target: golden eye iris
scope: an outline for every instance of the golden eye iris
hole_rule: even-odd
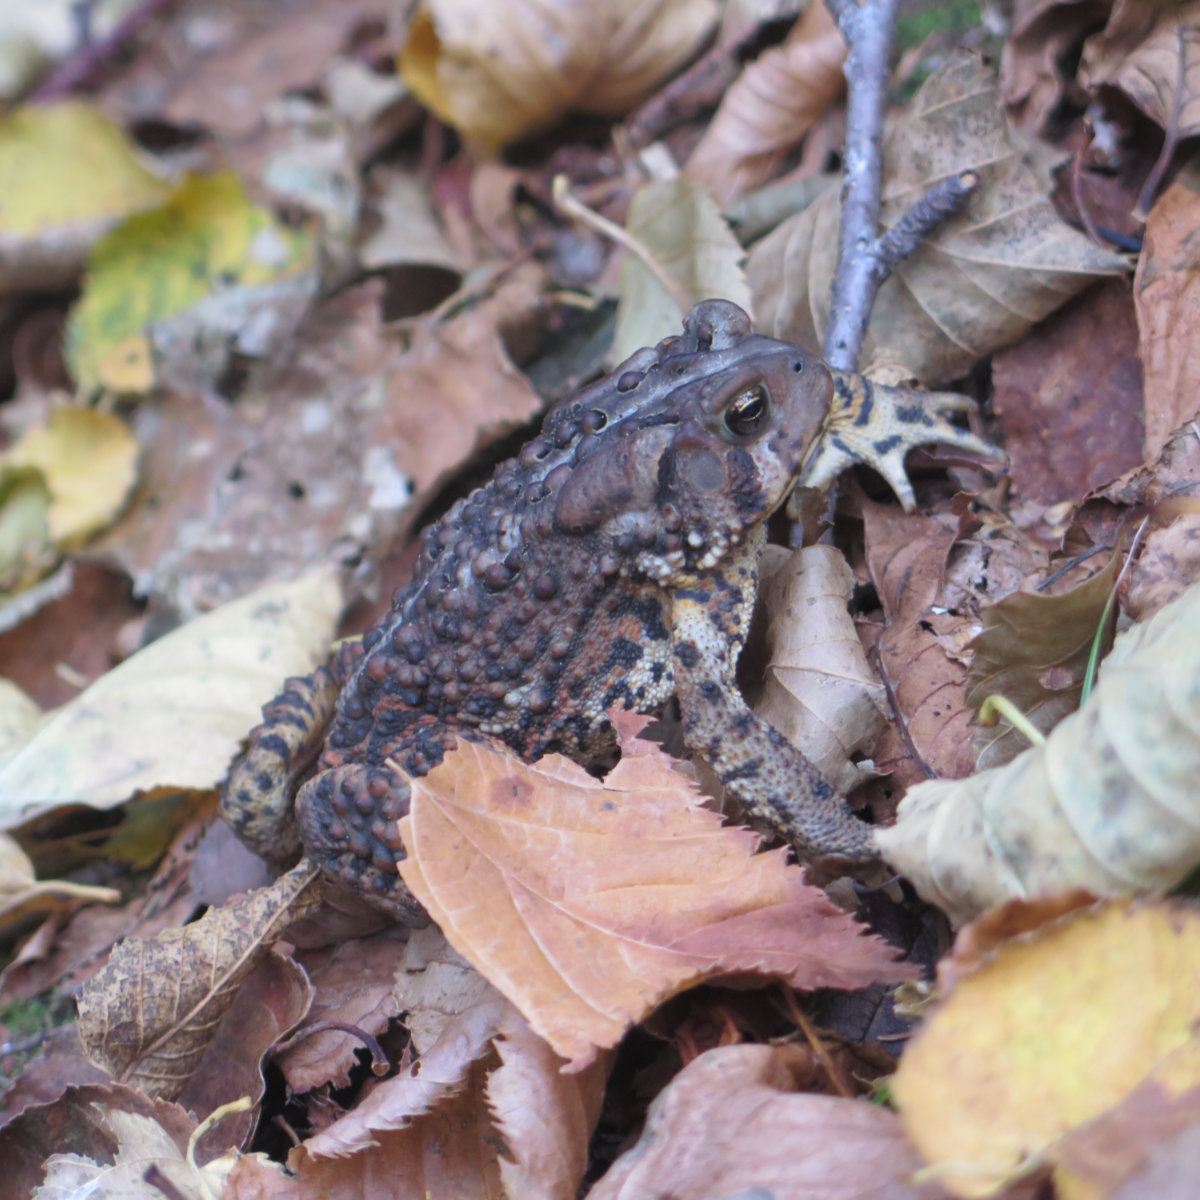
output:
[[[756,385],[745,390],[733,399],[726,410],[724,419],[727,428],[736,435],[745,436],[751,434],[767,419],[770,409],[770,403],[767,391],[762,385]]]

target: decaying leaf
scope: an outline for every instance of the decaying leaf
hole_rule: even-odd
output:
[[[1133,284],[1140,334],[1139,349],[1144,371],[1146,457],[1151,460],[1160,453],[1174,430],[1200,417],[1200,323],[1196,315],[1200,305],[1200,255],[1194,232],[1200,219],[1200,159],[1193,158],[1155,203],[1147,223],[1144,248]],[[1200,64],[1200,49],[1192,52]]]
[[[844,795],[865,778],[853,759],[862,752],[869,753],[886,723],[885,691],[870,668],[847,607],[855,579],[842,554],[830,546],[814,545],[783,556],[774,568],[767,560],[760,564],[760,599],[769,614],[768,637],[769,664],[761,699],[754,709],[802,751]]]
[[[98,110],[80,103],[69,102],[40,107],[16,107],[0,118],[0,179],[4,179],[4,197],[0,212],[0,293],[23,288],[49,289],[69,286],[82,269],[90,247],[102,233],[127,215],[159,205],[168,193],[168,184],[151,171],[121,130]]]
[[[706,298],[723,297],[751,311],[751,298],[742,267],[744,253],[705,186],[682,175],[672,180],[645,184],[634,194],[626,218],[626,230],[643,245],[676,288],[676,295],[690,306]],[[679,332],[684,314],[678,302],[638,257],[629,253],[621,265],[620,298],[612,356],[618,362],[640,348]]]
[[[4,1162],[6,1194],[15,1197],[85,1196],[126,1200],[152,1200],[164,1193],[144,1176],[154,1168],[175,1194],[188,1200],[211,1200],[201,1170],[185,1159],[188,1139],[196,1123],[179,1105],[149,1098],[133,1087],[117,1084],[71,1086],[57,1101],[28,1108],[0,1132],[0,1161]],[[206,1181],[219,1192],[220,1175],[209,1171]]]
[[[931,781],[912,787],[901,804],[896,826],[876,833],[886,858],[913,882],[920,894],[958,923],[1009,897],[1027,897],[1080,887],[1102,896],[1161,890],[1180,882],[1200,861],[1200,814],[1194,782],[1200,769],[1200,585],[1193,584],[1181,597],[1118,638],[1100,671],[1098,684],[1085,705],[1058,725],[1046,744],[1026,751],[1006,766],[981,773],[966,781]]]
[[[769,1196],[776,1200],[850,1200],[877,1195],[902,1200],[943,1195],[939,1187],[915,1188],[906,1182],[919,1163],[892,1113],[865,1101],[801,1093],[797,1077],[806,1058],[802,1047],[786,1045],[732,1045],[710,1050],[686,1066],[654,1101],[639,1143],[620,1157],[589,1195],[590,1200],[625,1200],[630,1197],[670,1197],[674,1200],[707,1200],[711,1197]]]
[[[161,207],[132,216],[97,242],[90,256],[83,293],[71,316],[68,340],[72,370],[79,385],[88,390],[104,386],[120,391],[145,391],[157,378],[151,350],[153,326],[205,302],[218,337],[234,344],[239,330],[244,334],[258,297],[268,308],[299,281],[311,293],[312,241],[305,233],[288,229],[266,209],[249,201],[234,173],[226,171],[207,176],[193,175],[184,180]]]
[[[762,53],[727,91],[714,117],[687,162],[687,174],[704,183],[722,206],[767,180],[782,156],[795,145],[845,88],[842,67],[846,46],[826,4],[810,3],[782,46]]]
[[[714,28],[719,9],[713,0],[570,0],[549,6],[534,0],[520,0],[500,5],[484,0],[425,0],[416,10],[400,60],[400,71],[417,96],[440,118],[457,128],[467,142],[486,153],[496,153],[508,143],[560,119],[570,109],[615,116],[628,110],[693,53]]]
[[[1106,566],[1080,585],[1058,594],[1017,591],[980,610],[984,629],[970,644],[973,655],[968,677],[967,709],[976,713],[989,695],[998,694],[1011,702],[1041,734],[1047,734],[1066,716],[1078,708],[1087,667],[1098,632],[1102,654],[1112,646],[1112,626],[1104,627],[1105,613],[1126,555],[1115,552]],[[994,727],[977,726],[974,738],[976,765],[981,769],[1003,766],[1028,748],[1028,739],[1002,718]]]
[[[404,963],[408,930],[392,927],[370,936],[360,937],[296,955],[301,960],[315,990],[313,1002],[303,1023],[274,1058],[295,1093],[301,1094],[330,1081],[337,1087],[350,1086],[349,1072],[363,1043],[344,1027],[316,1031],[313,1027],[330,1024],[357,1029],[370,1036],[378,1036],[406,1006],[396,994],[396,976]]]
[[[1200,971],[1200,914],[1188,908],[1125,902],[1084,910],[1009,943],[975,973],[967,976],[932,1014],[903,1057],[892,1087],[905,1131],[954,1194],[969,1197],[993,1196],[1011,1178],[1055,1154],[1054,1143],[1117,1104],[1150,1080],[1177,1097],[1200,1084],[1200,1042],[1195,1033],[1200,1007],[1195,981]],[[1061,1196],[1091,1196],[1098,1193],[1062,1191]]]
[[[868,568],[888,621],[876,644],[880,672],[889,684],[898,716],[906,724],[903,742],[893,734],[886,735],[875,758],[878,769],[893,773],[898,783],[908,783],[932,771],[941,776],[962,777],[974,769],[965,699],[967,670],[962,649],[979,627],[974,613],[957,614],[946,606],[943,595],[949,555],[962,530],[952,516],[903,513],[893,505],[862,503]]]
[[[888,228],[928,189],[947,176],[970,170],[979,175],[980,185],[962,211],[939,227],[881,288],[873,309],[862,356],[864,365],[885,363],[928,384],[960,377],[982,356],[1012,341],[1098,276],[1123,273],[1124,261],[1061,222],[1025,150],[1006,126],[992,69],[976,56],[960,52],[928,80],[886,137],[883,224]],[[839,195],[832,189],[753,247],[746,266],[762,331],[810,346],[822,345],[838,242]]]
[[[1001,422],[1014,492],[1030,506],[1032,502],[1048,505],[1080,501],[1089,491],[1142,464],[1144,428],[1142,373],[1134,308],[1127,281],[1113,279],[1094,286],[1050,316],[1013,345],[995,354],[992,360],[993,406]]]
[[[703,979],[737,973],[785,979],[795,987],[854,987],[907,977],[911,968],[894,960],[894,952],[835,906],[777,851],[755,855],[758,836],[743,828],[721,828],[719,817],[699,805],[699,794],[657,747],[634,736],[644,719],[616,712],[613,718],[624,731],[622,760],[601,783],[568,759],[554,754],[531,766],[485,745],[463,743],[426,777],[412,780],[411,812],[400,824],[408,857],[400,866],[402,877],[446,935],[448,941],[520,1009],[536,1032],[578,1069],[664,1000]]]
[[[130,938],[115,948],[106,966],[86,983],[79,997],[79,1031],[87,1055],[119,1081],[133,1083],[152,1097],[178,1097],[209,1046],[239,987],[288,924],[298,920],[319,903],[316,870],[304,862],[267,887],[211,911],[191,925],[170,928],[151,938]]]
[[[0,769],[0,820],[8,826],[53,803],[80,802],[103,808],[124,802],[136,792],[164,787],[210,788],[220,780],[246,732],[257,722],[262,704],[276,692],[281,678],[311,671],[327,653],[341,606],[340,585],[328,570],[285,584],[269,586],[166,635],[106,674],[44,722],[25,746]]]

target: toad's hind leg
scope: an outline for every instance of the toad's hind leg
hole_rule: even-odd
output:
[[[234,763],[222,789],[220,812],[242,842],[279,871],[294,864],[302,851],[292,809],[297,788],[320,752],[341,691],[362,654],[360,643],[345,643],[327,663],[308,676],[288,679],[282,692],[263,708],[263,722],[250,732],[246,752]]]
[[[390,767],[349,763],[321,772],[302,787],[296,798],[296,817],[306,854],[328,876],[407,924],[426,924],[427,915],[399,878],[397,865],[405,856],[397,822],[409,813],[410,788],[406,780]]]
[[[837,792],[801,751],[748,708],[737,689],[735,671],[753,596],[753,546],[750,552],[734,558],[723,572],[700,576],[675,590],[672,600],[673,664],[686,744],[705,759],[755,822],[768,827],[792,843],[805,861],[827,860],[848,864],[869,863],[877,858],[871,827],[853,816]]]

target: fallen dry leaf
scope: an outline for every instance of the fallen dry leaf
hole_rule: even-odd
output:
[[[621,1157],[588,1195],[589,1200],[639,1200],[643,1197],[669,1197],[673,1200],[708,1200],[712,1197],[769,1196],[776,1200],[856,1200],[868,1196],[899,1200],[931,1200],[944,1194],[936,1186],[914,1187],[906,1181],[920,1163],[892,1112],[864,1101],[801,1093],[797,1089],[808,1059],[802,1046],[733,1045],[710,1050],[686,1066],[654,1101],[639,1143]]]
[[[484,0],[424,0],[416,9],[399,62],[401,73],[416,95],[440,118],[455,127],[468,143],[487,154],[495,154],[507,144],[555,122],[570,109],[613,116],[626,112],[689,58],[713,29],[719,12],[713,0],[565,0],[551,5],[529,0],[497,5]]]
[[[273,1165],[243,1158],[232,1173],[226,1200],[255,1196],[349,1198],[415,1200],[499,1200],[503,1196],[537,1196],[552,1200],[574,1200],[587,1162],[587,1145],[599,1113],[607,1064],[600,1061],[587,1071],[564,1075],[561,1060],[530,1030],[518,1013],[491,988],[480,1000],[449,1021],[437,1041],[395,1077],[379,1083],[352,1110],[290,1154],[288,1164],[295,1177],[288,1181]]]
[[[207,130],[230,142],[245,139],[271,115],[280,96],[309,89],[319,82],[327,65],[366,23],[385,21],[388,10],[384,0],[294,0],[286,5],[266,4],[219,6],[208,13],[201,32],[184,12],[160,14],[157,35],[131,47],[129,60],[115,64],[114,75],[101,92],[104,109],[129,123],[153,120],[186,128]]]
[[[1126,555],[1114,552],[1106,566],[1084,582],[1059,593],[1017,591],[981,608],[982,632],[969,643],[973,656],[969,672],[966,705],[975,714],[990,695],[999,695],[1010,701],[1041,734],[1048,734],[1062,719],[1079,707],[1083,683],[1097,637],[1102,655],[1112,647],[1113,622],[1106,623],[1105,609],[1111,598]],[[992,727],[977,726],[973,734],[976,765],[980,770],[1005,765],[1028,747],[1028,739],[1002,718]]]
[[[231,1005],[215,1030],[215,1035],[176,1098],[185,1109],[204,1119],[222,1106],[248,1100],[253,1108],[224,1117],[197,1140],[197,1154],[204,1162],[247,1145],[254,1133],[267,1084],[264,1068],[267,1055],[305,1018],[313,1000],[313,988],[302,967],[284,954],[259,954],[251,972],[237,984]],[[179,1050],[184,1037],[172,1041],[171,1050]],[[206,1010],[203,1019],[210,1020],[217,1014]]]
[[[841,794],[848,794],[864,777],[854,758],[870,753],[887,720],[887,703],[883,688],[869,666],[847,606],[854,584],[853,574],[841,553],[830,546],[817,545],[779,556],[777,565],[761,562],[759,599],[768,613],[768,667],[761,697],[754,710],[802,751]]]
[[[886,859],[913,882],[919,893],[958,923],[1009,897],[1028,897],[1080,887],[1100,896],[1164,890],[1178,884],[1200,861],[1200,820],[1193,781],[1200,766],[1200,585],[1193,584],[1181,597],[1116,640],[1087,704],[1058,725],[1045,745],[1027,750],[1006,766],[981,773],[966,781],[930,781],[912,787],[901,804],[896,825],[876,833]]]
[[[1125,262],[1061,222],[1024,149],[1005,124],[992,71],[981,58],[960,51],[928,79],[886,138],[882,225],[889,228],[930,187],[950,175],[969,170],[978,174],[981,184],[962,210],[937,228],[881,287],[872,313],[861,360],[865,365],[883,365],[932,385],[964,375],[980,357],[1010,343],[1098,276],[1122,274]],[[823,342],[838,241],[839,194],[832,188],[753,247],[746,265],[760,326],[765,333],[815,347]]]
[[[234,421],[225,407],[184,393],[138,410],[138,433],[147,448],[141,502],[99,545],[139,580],[140,586],[190,614],[220,605],[272,580],[290,579],[330,563],[381,560],[447,478],[468,459],[536,414],[542,403],[504,349],[503,333],[528,322],[541,305],[545,270],[528,262],[508,272],[454,315],[421,318],[407,337],[381,322],[379,280],[348,289],[315,308],[285,352],[252,374],[240,396]]]
[[[675,285],[676,295],[691,305],[712,297],[728,298],[751,312],[751,297],[742,267],[744,252],[705,186],[683,175],[670,180],[645,184],[633,196],[626,216],[626,231],[647,249],[662,271]],[[636,254],[628,254],[621,265],[619,287],[620,297],[611,358],[620,362],[640,348],[677,333],[685,315],[680,305]]]
[[[420,1056],[437,1042],[450,1022],[476,1005],[484,1002],[494,994],[493,986],[450,946],[437,926],[431,924],[427,929],[412,931],[403,958],[395,972],[394,993],[397,1004],[405,1013],[405,1026],[409,1031],[414,1051]]]
[[[402,965],[409,931],[399,926],[317,950],[295,952],[313,985],[314,999],[302,1024],[274,1057],[294,1093],[301,1094],[330,1081],[337,1087],[350,1086],[349,1071],[364,1043],[344,1028],[314,1031],[317,1026],[334,1023],[378,1036],[405,1007],[394,997],[395,977]]]
[[[1000,93],[1010,117],[1022,128],[1034,133],[1042,132],[1061,106],[1065,95],[1072,93],[1072,87],[1064,66],[1077,53],[1085,38],[1095,27],[1097,18],[1094,6],[1070,0],[1023,0],[1015,9],[1012,29],[1001,50],[1000,69]]]
[[[1200,60],[1194,52],[1200,32],[1200,4],[1193,0],[1189,3],[1116,5],[1107,28],[1087,41],[1080,64],[1080,80],[1094,91],[1105,85],[1118,89],[1163,129],[1173,128],[1181,140],[1200,132]]]
[[[48,720],[0,771],[0,816],[8,826],[28,817],[31,800],[43,809],[57,803],[82,802],[101,809],[123,803],[140,790],[212,787],[220,780],[247,730],[255,724],[262,704],[274,694],[282,677],[309,672],[327,654],[341,606],[340,586],[330,571],[265,588],[164,636],[107,673]]]
[[[225,169],[211,175],[186,175],[159,207],[134,214],[98,240],[90,252],[82,293],[71,312],[66,338],[72,374],[85,393],[104,387],[123,392],[144,392],[161,379],[160,368],[170,358],[155,341],[158,327],[191,313],[194,338],[217,342],[220,351],[208,374],[215,379],[232,352],[241,348],[238,339],[262,333],[264,313],[276,316],[273,324],[282,324],[285,305],[293,328],[317,285],[314,240],[306,230],[292,230],[269,210],[251,201],[234,172]],[[251,317],[258,315],[259,330],[249,329]]]
[[[1140,333],[1140,352],[1145,374],[1145,436],[1146,459],[1156,458],[1175,429],[1200,417],[1200,328],[1196,316],[1200,303],[1200,256],[1194,235],[1200,215],[1200,162],[1190,161],[1153,206],[1146,227],[1144,247],[1133,285]]]
[[[1001,421],[1015,494],[1048,505],[1079,500],[1090,491],[1143,462],[1142,366],[1138,358],[1136,321],[1127,282],[1113,280],[1095,286],[1046,319],[1014,345],[993,356],[994,408]]]
[[[186,1146],[196,1121],[177,1104],[149,1099],[135,1088],[119,1084],[70,1087],[64,1095],[50,1104],[31,1106],[0,1132],[0,1159],[5,1165],[5,1184],[13,1197],[87,1196],[147,1200],[163,1192],[144,1180],[145,1171],[153,1167],[184,1200],[208,1200],[200,1169],[185,1160]],[[211,1182],[219,1189],[219,1180],[210,1175]]]
[[[768,181],[782,157],[802,138],[833,101],[841,95],[845,85],[842,68],[846,47],[827,5],[813,3],[807,7],[782,46],[767,51],[749,65],[727,91],[715,115],[688,160],[685,172],[706,185],[721,206]]]
[[[863,502],[867,567],[888,621],[876,643],[880,672],[889,683],[898,719],[904,723],[906,737],[889,736],[877,751],[876,766],[880,771],[893,772],[900,785],[929,775],[961,777],[973,772],[968,713],[965,706],[967,668],[959,655],[948,653],[945,642],[956,631],[978,631],[977,617],[940,610],[948,557],[960,531],[956,519],[902,513],[893,506]]]
[[[170,928],[151,938],[128,938],[114,950],[107,965],[85,985],[79,996],[79,1031],[88,1056],[122,1082],[133,1082],[150,1096],[173,1098],[180,1095],[213,1040],[218,1024],[236,998],[239,987],[289,923],[299,919],[319,903],[315,869],[304,862],[267,887],[213,910],[191,925]]]
[[[408,856],[400,865],[401,875],[454,947],[519,1008],[536,1031],[577,1070],[664,1000],[703,979],[736,974],[783,978],[796,987],[854,987],[907,977],[912,969],[895,961],[893,949],[864,931],[787,862],[784,850],[755,855],[758,836],[742,828],[725,828],[657,747],[633,735],[644,719],[618,713],[613,718],[624,731],[622,760],[601,783],[561,755],[552,755],[531,766],[485,745],[463,743],[426,777],[412,780],[411,810],[400,826]]]
[[[1181,907],[1120,903],[1084,911],[1046,926],[1042,933],[1017,938],[977,971],[965,978],[931,1015],[902,1058],[892,1089],[905,1131],[955,1195],[989,1197],[1052,1151],[1056,1140],[1105,1113],[1146,1081],[1155,1081],[1176,1098],[1200,1082],[1200,1044],[1193,1035],[1200,1008],[1194,980],[1200,969],[1200,913]]]

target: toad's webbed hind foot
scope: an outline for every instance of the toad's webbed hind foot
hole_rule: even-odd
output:
[[[296,798],[295,813],[306,855],[329,876],[407,924],[423,924],[428,920],[423,910],[398,875],[397,863],[405,857],[397,822],[409,813],[409,784],[391,768],[346,764],[320,773],[302,787]]]

